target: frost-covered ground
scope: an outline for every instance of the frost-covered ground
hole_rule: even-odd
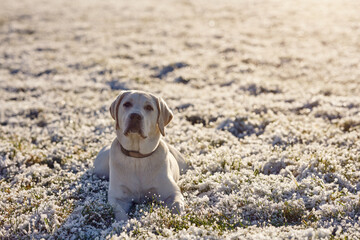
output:
[[[162,1],[72,0],[52,1],[40,0],[0,1],[0,239],[34,238],[81,239],[120,237],[143,238],[185,238],[304,239],[309,238],[360,239],[360,2],[356,0],[283,1],[244,0],[230,1],[196,0]],[[168,128],[166,139],[180,150],[192,166],[179,183],[185,197],[186,207],[184,216],[171,216],[166,209],[155,203],[135,206],[131,211],[131,220],[125,223],[116,222],[106,199],[108,182],[92,175],[92,162],[98,151],[114,138],[114,124],[107,109],[121,89],[140,89],[162,95],[174,112],[175,118]]]

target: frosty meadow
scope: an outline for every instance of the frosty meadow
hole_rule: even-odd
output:
[[[20,1],[2,0],[0,5],[0,239],[300,239],[360,239],[360,232],[360,34],[360,2],[355,0],[226,0],[222,1],[208,0],[141,0],[137,1],[99,0],[60,1],[24,0]],[[155,201],[137,204],[130,208],[127,222],[115,221],[114,209],[106,201],[110,182],[93,174],[93,162],[102,147],[111,144],[116,135],[116,127],[108,108],[120,91],[129,89],[150,92],[163,98],[175,117],[166,127],[164,140],[179,151],[190,165],[189,170],[181,176],[177,184],[183,196],[183,214],[177,215]]]

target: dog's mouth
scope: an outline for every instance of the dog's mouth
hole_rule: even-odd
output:
[[[131,134],[137,134],[144,139],[147,138],[144,133],[139,123],[130,121],[127,128],[125,129],[124,134],[124,135],[128,137]]]
[[[124,133],[124,135],[128,137],[130,134],[137,134],[144,139],[147,138],[141,129],[140,130],[136,130],[136,131],[132,129],[127,128]]]

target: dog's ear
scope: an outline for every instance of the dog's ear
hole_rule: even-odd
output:
[[[158,117],[157,122],[160,132],[164,137],[165,135],[164,127],[171,121],[173,117],[173,113],[172,112],[167,105],[164,100],[160,97],[158,97],[157,100],[157,105],[159,114]]]
[[[119,129],[118,118],[117,120],[118,116],[119,106],[122,100],[129,92],[130,91],[122,91],[118,96],[113,102],[110,107],[110,113],[112,117],[116,122],[116,129]]]

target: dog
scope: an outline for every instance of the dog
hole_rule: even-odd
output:
[[[173,118],[173,114],[163,99],[152,94],[140,91],[122,91],[109,108],[112,117],[116,122],[116,137],[110,146],[105,146],[98,154],[94,161],[94,173],[100,177],[104,177],[109,179],[108,199],[109,204],[113,207],[116,220],[127,220],[129,211],[133,203],[141,203],[151,200],[161,201],[170,209],[172,213],[182,213],[184,206],[184,200],[177,182],[181,173],[187,170],[187,164],[181,154],[173,147],[162,140],[162,136],[165,136],[165,128]]]

